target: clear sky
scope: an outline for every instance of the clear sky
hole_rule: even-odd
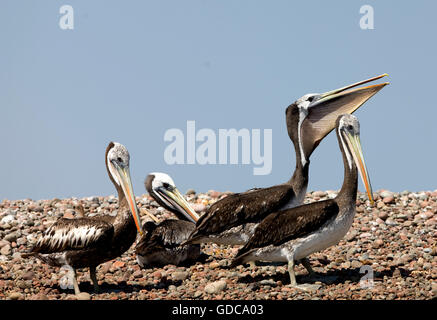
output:
[[[435,100],[437,68],[436,1],[339,1],[170,0],[136,1],[43,1],[1,0],[0,5],[0,106],[1,110],[0,199],[46,199],[56,197],[78,197],[115,194],[114,189],[107,175],[104,163],[105,147],[112,140],[125,144],[131,155],[131,171],[135,194],[145,194],[143,182],[148,172],[161,171],[169,173],[183,193],[189,188],[204,192],[211,189],[238,191],[281,183],[289,179],[295,166],[294,150],[286,132],[284,110],[293,101],[307,93],[326,91],[387,72],[389,84],[355,113],[361,121],[361,140],[373,189],[408,190],[433,190],[437,188],[436,169],[437,108]],[[253,176],[253,165],[169,165],[164,162],[165,130],[176,128],[186,131],[186,120],[195,120],[197,128],[272,129],[273,147],[273,168],[270,175]],[[343,166],[335,134],[331,133],[313,154],[311,160],[309,190],[338,189],[343,181]],[[60,7],[67,4],[74,8],[74,30],[63,30],[59,27]],[[361,6],[367,4],[374,7],[374,30],[362,30],[359,25]]]

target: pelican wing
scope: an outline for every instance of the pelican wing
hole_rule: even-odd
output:
[[[146,223],[143,228],[147,232],[138,243],[135,250],[136,254],[145,255],[153,251],[160,250],[164,248],[173,248],[179,246],[184,241],[188,239],[188,237],[195,227],[194,223],[182,220],[165,220],[158,225],[151,222]]]
[[[246,223],[259,221],[266,217],[269,213],[277,211],[287,203],[291,199],[295,197],[295,193],[290,185],[284,184],[267,188],[257,189],[242,193],[232,194],[213,204],[209,209],[198,221],[196,225],[196,229],[193,233],[190,238],[193,239],[198,236],[220,233],[233,227]]]
[[[86,218],[70,219],[60,218],[52,225],[47,229],[43,235],[37,242],[31,251],[35,253],[50,253],[59,252],[67,250],[79,250],[86,247],[90,247],[107,240],[113,235],[114,230],[112,224],[99,220],[91,218]]]
[[[306,235],[316,230],[328,221],[335,217],[339,213],[339,208],[337,204],[334,200],[330,199],[329,200],[321,201],[273,213],[268,216],[257,226],[253,235],[242,249],[240,249],[235,259],[255,248],[261,248],[270,245],[278,246],[286,242]]]

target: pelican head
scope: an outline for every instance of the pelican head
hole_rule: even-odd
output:
[[[186,219],[195,223],[196,223],[199,218],[198,214],[192,208],[177,188],[172,178],[167,174],[159,172],[152,172],[146,178],[145,183],[145,187],[147,191],[159,204],[175,214],[180,218]]]
[[[310,156],[320,142],[329,132],[335,128],[338,116],[345,114],[350,114],[355,111],[369,99],[389,83],[378,84],[361,87],[358,86],[380,79],[388,75],[384,74],[365,80],[334,90],[323,93],[315,93],[307,94],[300,98],[286,109],[286,117],[288,133],[295,146],[296,150],[299,154],[302,164],[305,165],[308,161]]]
[[[142,236],[143,232],[139,214],[136,204],[130,174],[129,166],[130,156],[126,147],[119,143],[115,142],[110,142],[107,148],[106,157],[106,163],[109,175],[114,184],[119,192],[121,188],[122,193],[126,199],[136,225],[138,231]],[[118,196],[121,196],[120,191]]]
[[[360,124],[357,118],[354,115],[346,114],[339,116],[336,122],[337,129],[337,133],[350,169],[355,165],[357,167],[364,185],[366,189],[371,205],[374,204],[373,194],[362,150],[360,139]]]

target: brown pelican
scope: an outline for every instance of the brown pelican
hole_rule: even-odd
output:
[[[54,224],[49,227],[26,256],[35,256],[50,265],[59,267],[68,266],[74,270],[73,284],[76,295],[80,293],[76,277],[76,269],[90,267],[90,274],[95,290],[99,290],[96,275],[96,267],[100,264],[118,257],[130,248],[136,239],[137,229],[141,235],[143,233],[140,222],[140,218],[135,201],[129,170],[129,163],[130,157],[126,148],[119,143],[111,142],[106,149],[105,162],[108,174],[118,193],[119,203],[117,216],[84,217],[73,219],[60,218]]]
[[[382,78],[388,74],[384,74],[339,89],[320,94],[307,94],[289,106],[286,110],[286,122],[289,136],[294,145],[296,156],[296,168],[291,178],[288,182],[268,188],[261,188],[231,195],[213,204],[199,220],[195,229],[186,243],[214,242],[218,244],[240,245],[245,243],[253,233],[257,224],[269,214],[276,211],[294,207],[302,203],[305,197],[308,181],[309,159],[311,154],[325,136],[335,128],[335,122],[339,114],[352,113],[386,85],[386,83],[355,88],[361,85]]]
[[[373,206],[372,190],[363,156],[359,134],[360,130],[358,119],[354,115],[347,114],[338,117],[336,124],[336,131],[340,149],[343,155],[344,169],[344,181],[341,189],[335,199],[330,199],[271,213],[257,226],[253,235],[233,260],[232,266],[256,260],[261,260],[279,262],[288,262],[288,269],[290,277],[291,285],[296,286],[296,281],[294,271],[294,261],[302,260],[305,267],[312,273],[309,263],[306,257],[315,252],[323,250],[338,243],[344,236],[351,226],[355,215],[358,177],[357,166],[371,202]]]
[[[180,220],[169,219],[157,224],[150,222],[146,222],[143,227],[145,233],[138,243],[135,250],[138,262],[141,267],[172,264],[175,265],[188,261],[195,261],[200,255],[200,245],[193,245],[181,246],[181,243],[186,240],[195,227],[195,223],[199,218],[198,214],[194,211],[176,187],[174,182],[171,177],[164,173],[155,172],[148,175],[145,181],[145,187],[148,192],[158,204],[175,214]]]

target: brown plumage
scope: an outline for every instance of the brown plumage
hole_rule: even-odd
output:
[[[116,216],[90,217],[84,217],[73,219],[60,218],[49,228],[45,232],[26,256],[32,255],[53,266],[60,267],[66,265],[74,269],[88,267],[96,290],[98,289],[95,268],[101,263],[114,259],[129,249],[136,239],[137,228],[141,233],[141,229],[138,225],[139,217],[132,190],[129,174],[129,155],[126,148],[120,144],[111,142],[106,149],[105,162],[109,177],[117,189],[119,200],[118,212]],[[80,292],[75,275],[73,283],[76,294]]]
[[[284,184],[241,193],[238,193],[229,195],[223,199],[211,205],[209,209],[199,220],[196,227],[196,231],[192,234],[192,239],[196,238],[197,234],[210,234],[219,233],[231,228],[239,225],[243,222],[257,222],[261,220],[273,211],[277,210],[286,205],[290,198],[295,198],[296,195],[291,184]],[[219,212],[228,212],[233,214],[215,214]]]
[[[245,245],[238,252],[238,257],[255,248],[260,248],[269,245],[278,246],[292,240],[315,231],[328,221],[334,218],[339,212],[338,204],[335,200],[330,199],[300,206],[286,210],[272,213],[265,218],[256,228],[254,234]],[[237,256],[232,264],[236,265],[240,263]]]
[[[322,250],[339,242],[347,232],[352,224],[355,213],[358,173],[359,169],[371,203],[373,203],[372,193],[362,153],[359,137],[359,123],[356,117],[349,115],[343,115],[338,118],[336,123],[339,146],[343,156],[345,174],[342,187],[336,198],[299,206],[291,209],[275,212],[266,217],[256,228],[253,235],[245,245],[241,248],[230,266],[232,266],[256,260],[273,261],[288,261],[291,284],[296,285],[294,271],[294,261],[302,261],[307,269],[313,272],[306,257],[311,253]]]
[[[152,222],[148,222],[143,225],[145,233],[136,246],[135,251],[138,263],[143,267],[160,266],[169,264],[178,265],[197,260],[201,254],[200,245],[181,246],[181,243],[186,240],[195,227],[195,224],[189,221],[179,220],[170,220],[161,221],[158,225]]]
[[[171,177],[164,173],[154,172],[147,176],[145,182],[145,187],[150,196],[164,208],[174,214],[179,220],[165,220],[157,224],[150,222],[145,223],[143,227],[145,233],[136,246],[135,251],[139,265],[143,267],[160,266],[169,264],[176,265],[197,260],[201,256],[200,245],[194,245],[180,246],[187,239],[195,227],[195,222],[200,218],[180,193],[176,187]]]

